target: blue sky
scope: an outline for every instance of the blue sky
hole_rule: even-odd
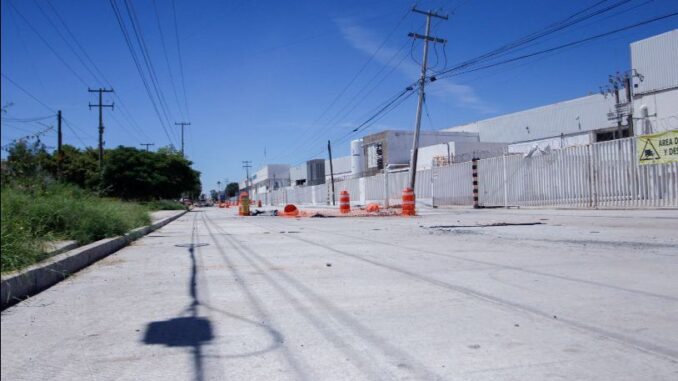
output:
[[[216,182],[243,178],[242,160],[251,160],[256,168],[267,160],[294,164],[323,152],[327,139],[338,140],[370,116],[370,111],[418,78],[422,42],[411,43],[406,34],[411,31],[423,32],[424,16],[407,12],[414,1],[194,1],[176,0],[176,27],[172,0],[141,0],[131,0],[167,108],[166,133],[155,112],[132,59],[109,1],[41,0],[2,0],[2,73],[51,108],[61,109],[71,124],[64,132],[65,142],[79,146],[96,144],[97,112],[86,107],[97,98],[86,89],[112,85],[117,94],[104,98],[117,104],[115,110],[105,110],[106,147],[154,142],[156,148],[180,141],[174,121],[191,120],[186,132],[186,153],[201,173],[205,192],[216,187]],[[423,120],[423,129],[442,128],[596,92],[613,72],[629,69],[629,42],[678,28],[678,18],[671,18],[560,52],[432,83],[427,100],[430,117]],[[447,21],[434,21],[433,35],[450,40],[445,47],[448,66],[483,53],[542,28],[598,1],[531,1],[455,0],[418,2],[421,8],[454,12]],[[670,0],[629,0],[611,12],[548,37],[542,43],[520,51],[524,53],[554,46],[677,10],[678,4]],[[51,115],[50,111],[2,77],[2,106],[10,104],[4,118],[31,118]],[[367,131],[413,128],[416,100],[412,96]],[[47,128],[37,122],[25,123],[4,119],[2,127],[2,143]],[[429,57],[438,70],[444,66],[443,49],[439,46]],[[57,18],[58,13],[89,57],[85,57]],[[337,156],[348,154],[349,142],[338,142],[334,148]],[[42,139],[50,146],[56,146],[56,134],[50,131]],[[116,0],[123,17],[127,17],[124,0]],[[38,121],[53,126],[53,119]],[[80,62],[62,35],[85,64]]]

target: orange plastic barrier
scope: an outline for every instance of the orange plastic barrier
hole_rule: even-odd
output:
[[[343,215],[344,214],[350,213],[350,198],[349,193],[345,190],[340,192],[340,211]]]
[[[379,212],[380,210],[380,205],[376,203],[371,203],[367,205],[366,210],[368,212]]]
[[[402,215],[407,216],[411,216],[415,215],[415,197],[414,192],[412,188],[406,187],[408,188],[403,189],[402,196]]]

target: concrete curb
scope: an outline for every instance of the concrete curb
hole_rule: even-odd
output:
[[[187,213],[189,211],[184,211],[168,217],[150,225],[134,229],[122,236],[103,239],[54,256],[22,270],[2,276],[0,286],[0,309],[4,309],[44,290],[63,280],[72,274],[117,251],[126,246],[131,242],[143,236],[164,226]]]

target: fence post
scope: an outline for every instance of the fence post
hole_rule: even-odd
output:
[[[503,181],[504,201],[504,207],[508,209],[508,204],[507,183],[507,170],[506,157],[506,153],[504,153],[503,158]]]
[[[596,159],[595,151],[596,151],[594,143],[589,144],[589,177],[590,199],[590,206],[593,208],[597,208],[597,197],[596,164]]]
[[[478,160],[475,156],[472,159],[472,173],[473,195],[473,208],[479,208],[479,201],[478,178]]]
[[[436,208],[435,203],[435,178],[436,174],[435,169],[436,168],[435,163],[432,163],[431,170],[431,206],[432,208]]]
[[[389,208],[390,204],[389,189],[389,182],[388,184],[389,172],[385,167],[384,172],[384,207],[385,209]]]

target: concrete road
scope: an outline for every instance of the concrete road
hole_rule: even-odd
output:
[[[678,376],[678,211],[470,210],[437,210],[416,218],[329,218],[235,217],[233,209],[209,208],[192,212],[56,286],[2,313],[2,380],[432,380],[677,380]],[[499,223],[522,225],[486,226]]]

